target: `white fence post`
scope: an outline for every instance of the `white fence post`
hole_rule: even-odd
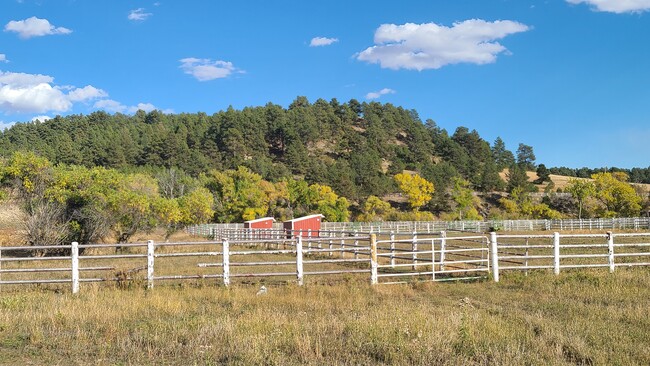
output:
[[[328,248],[329,250],[327,255],[331,257],[333,254],[333,245],[332,234],[334,233],[330,232],[328,234],[329,240],[329,244]]]
[[[435,239],[431,239],[431,263],[432,277],[432,281],[435,281],[436,273],[435,263],[436,264],[435,258],[436,260],[435,253]]]
[[[554,274],[559,275],[560,271],[560,235],[558,232],[554,232],[553,240],[554,258]]]
[[[417,237],[417,232],[415,231],[413,232],[412,247],[412,260],[413,262],[412,269],[415,270],[417,269],[417,257],[418,259],[417,252],[418,248]]]
[[[395,268],[395,236],[394,231],[391,231],[390,234],[390,264],[391,268]]]
[[[608,248],[608,254],[609,270],[612,274],[615,270],[615,266],[614,245],[614,236],[613,234],[611,231],[607,232]]]
[[[371,276],[371,285],[374,285],[378,283],[378,274],[377,251],[377,239],[376,234],[370,234],[370,254]]]
[[[446,231],[442,231],[440,232],[441,236],[440,259],[440,271],[444,271],[445,269],[445,262],[446,252],[445,254],[446,248]]]
[[[153,240],[148,240],[147,243],[147,289],[153,289],[154,285],[154,254],[155,248]]]
[[[223,239],[222,244],[222,261],[223,283],[227,288],[230,284],[230,272],[229,243],[228,239]]]
[[[355,228],[354,238],[355,236],[353,252],[354,252],[354,259],[358,259],[359,254],[358,253],[358,243],[359,243],[358,239],[356,239],[359,235],[356,229]]]
[[[494,282],[499,282],[499,275],[498,252],[498,248],[497,237],[496,232],[490,232],[490,246],[491,248],[490,253],[492,265],[492,270],[493,278]]]
[[[76,295],[79,291],[80,284],[79,273],[79,253],[78,242],[72,242],[71,247],[71,261],[72,261],[71,265],[72,293]]]
[[[308,250],[310,250],[312,249],[311,234],[311,229],[308,229],[307,234],[307,242]]]
[[[304,274],[303,269],[303,260],[302,241],[302,237],[298,235],[296,245],[296,259],[297,277],[297,281],[299,286],[303,286],[303,278]]]

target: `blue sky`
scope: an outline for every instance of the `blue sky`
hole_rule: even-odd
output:
[[[139,109],[180,113],[201,111],[211,114],[231,106],[240,108],[273,102],[287,107],[299,94],[314,102],[317,98],[384,102],[417,110],[422,120],[432,119],[451,133],[460,125],[476,130],[491,143],[499,135],[513,152],[520,142],[533,146],[538,162],[548,166],[591,167],[649,167],[647,148],[650,136],[650,0],[557,0],[303,1],[250,1],[166,0],[154,1],[72,0],[0,0],[0,123],[4,126],[39,118],[96,111],[131,113]]]

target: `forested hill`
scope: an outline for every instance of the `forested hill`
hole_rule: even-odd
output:
[[[204,113],[188,114],[164,114],[158,111],[111,115],[104,112],[55,118],[44,122],[18,123],[1,134],[0,151],[7,156],[16,150],[32,150],[54,163],[129,169],[134,166],[178,167],[193,175],[212,169],[230,169],[245,165],[265,179],[274,181],[286,176],[303,176],[307,181],[328,184],[340,194],[353,199],[395,192],[393,175],[404,170],[415,170],[435,184],[436,192],[443,194],[454,176],[461,176],[470,182],[475,190],[486,191],[502,188],[504,183],[498,176],[499,170],[514,163],[514,157],[499,138],[492,147],[475,132],[461,126],[451,135],[430,120],[423,123],[415,112],[388,104],[370,103],[327,101],[320,99],[311,104],[305,97],[298,97],[287,109],[274,104],[237,110],[230,108],[210,116]],[[523,160],[534,158],[531,147],[523,145]]]

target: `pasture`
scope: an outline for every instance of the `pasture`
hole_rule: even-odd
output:
[[[436,364],[446,365],[529,364],[560,365],[649,364],[650,301],[647,235],[562,234],[559,252],[555,235],[544,232],[502,234],[498,241],[500,283],[488,275],[490,235],[425,233],[378,237],[375,263],[378,285],[372,285],[372,248],[366,235],[303,241],[301,250],[296,250],[297,241],[233,240],[229,243],[229,287],[224,286],[224,249],[222,240],[187,244],[191,237],[181,236],[154,247],[155,272],[149,273],[148,243],[132,244],[116,253],[114,247],[87,247],[79,257],[81,289],[76,295],[70,291],[70,253],[60,258],[7,256],[12,250],[2,250],[2,281],[60,280],[54,283],[4,284],[0,287],[0,364],[91,364],[102,365],[125,364],[340,365],[377,364],[395,365]],[[299,286],[298,253],[303,253],[303,286]],[[269,289],[264,295],[256,294],[262,283]],[[156,287],[147,290],[153,279]]]
[[[257,364],[276,365],[309,364],[347,365],[364,364],[506,364],[590,365],[605,364],[649,364],[650,358],[647,336],[650,332],[650,321],[647,316],[650,305],[650,271],[645,268],[619,269],[614,273],[592,269],[568,272],[555,276],[548,272],[514,273],[502,277],[501,282],[414,283],[406,285],[369,286],[366,281],[351,281],[333,286],[270,286],[267,294],[257,296],[257,286],[243,285],[225,287],[188,282],[147,291],[139,287],[125,289],[89,284],[79,295],[35,288],[0,294],[0,364],[202,364]]]

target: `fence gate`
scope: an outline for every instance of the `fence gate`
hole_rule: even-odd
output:
[[[377,241],[377,253],[378,283],[389,284],[404,283],[418,281],[440,281],[473,280],[487,278],[489,274],[489,257],[488,238],[484,236],[449,236],[443,231],[438,233],[421,233],[415,232],[410,234],[394,233],[387,235],[380,235]]]

